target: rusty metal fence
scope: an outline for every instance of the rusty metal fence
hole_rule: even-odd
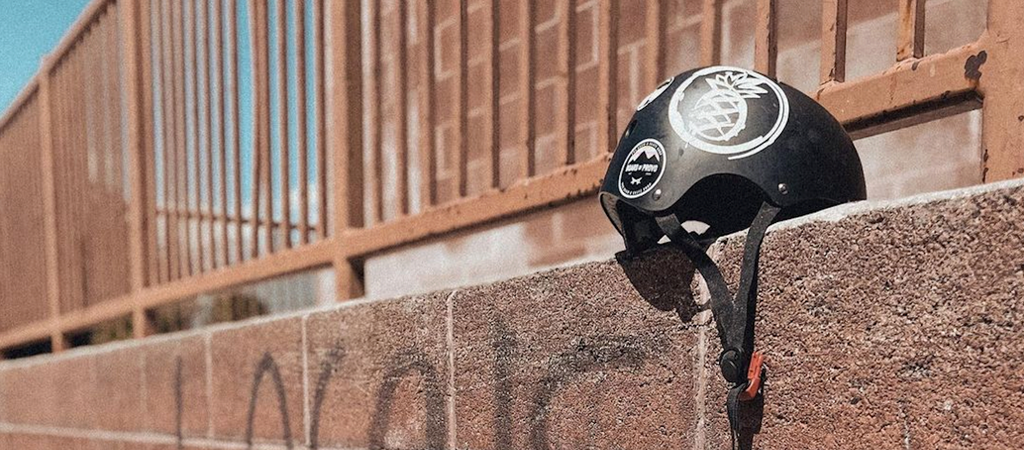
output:
[[[180,299],[316,267],[334,267],[339,300],[360,295],[361,261],[374,253],[595,193],[624,119],[632,108],[621,100],[620,36],[643,29],[643,77],[649,89],[667,74],[667,59],[679,44],[667,42],[666,22],[680,3],[658,0],[643,3],[643,25],[622,23],[623,9],[637,6],[616,0],[505,1],[303,0],[94,0],[0,121],[0,349],[49,340],[54,352],[66,348],[68,334],[114,318],[131,316],[136,337],[149,334],[148,311]],[[892,68],[859,80],[845,80],[848,0],[823,0],[820,87],[814,95],[857,136],[866,136],[971,109],[983,108],[986,182],[1023,175],[1024,162],[1024,4],[1015,0],[989,0],[988,29],[978,41],[942,54],[924,55],[925,0],[899,0],[899,38]],[[755,69],[774,75],[777,58],[777,0],[756,0]],[[700,7],[699,64],[719,63],[722,49],[722,0],[694,0]],[[581,48],[579,36],[592,31],[594,45]]]

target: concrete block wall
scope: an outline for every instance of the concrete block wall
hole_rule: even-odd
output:
[[[685,258],[670,250],[635,260],[605,260],[469,288],[387,300],[350,302],[331,308],[35,358],[0,363],[0,449],[168,449],[314,448],[579,449],[729,448],[723,386],[714,363],[719,348],[701,284]],[[769,355],[770,375],[763,403],[747,405],[743,439],[754,448],[1012,449],[1024,440],[1024,324],[1024,182],[1019,181],[890,202],[853,204],[773,227],[764,243],[757,345]],[[730,281],[735,283],[742,235],[718,241],[711,250]]]

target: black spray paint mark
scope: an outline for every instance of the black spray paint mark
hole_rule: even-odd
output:
[[[320,421],[323,403],[326,397],[327,392],[327,388],[331,379],[338,369],[345,355],[345,349],[339,344],[329,351],[321,365],[320,371],[316,385],[314,396],[314,401],[311,412],[310,445],[310,450],[315,450],[319,448],[319,439]]]
[[[418,372],[422,378],[422,389],[426,406],[426,431],[427,449],[444,449],[446,444],[447,413],[442,385],[435,367],[429,363],[425,354],[417,349],[408,349],[399,353],[385,366],[389,368],[385,373],[377,395],[375,412],[370,424],[369,437],[369,448],[376,450],[384,449],[384,440],[389,427],[389,420],[395,392],[401,380],[412,371]]]
[[[533,449],[551,449],[548,439],[548,417],[549,407],[563,387],[575,381],[582,375],[595,370],[616,369],[639,369],[644,360],[648,358],[650,349],[656,348],[661,345],[633,336],[596,336],[580,340],[574,349],[562,353],[555,357],[550,364],[547,375],[542,379],[535,395],[530,415],[532,426],[529,438]]]
[[[249,449],[253,448],[253,437],[255,414],[257,404],[259,388],[261,384],[264,374],[269,371],[278,397],[278,406],[280,415],[282,422],[283,436],[288,450],[293,448],[287,404],[287,401],[281,374],[278,366],[269,352],[264,354],[257,367],[252,386],[250,400],[245,438],[247,445]]]
[[[512,391],[511,364],[516,345],[515,335],[508,329],[505,323],[499,321],[491,327],[491,345],[495,355],[494,422],[494,431],[495,439],[494,446],[496,450],[510,450],[512,446],[512,429],[513,425],[511,415]]]
[[[987,61],[987,51],[980,51],[977,55],[973,55],[968,58],[965,63],[965,77],[976,82],[980,80],[982,73],[980,69],[983,64]]]
[[[183,362],[181,356],[176,357],[175,383],[174,387],[175,407],[175,430],[177,441],[177,449],[180,450],[184,449],[183,440]]]

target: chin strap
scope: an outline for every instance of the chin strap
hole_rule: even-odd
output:
[[[657,224],[673,243],[682,249],[706,281],[711,297],[710,302],[722,348],[719,364],[722,375],[731,385],[726,405],[735,449],[739,427],[739,402],[755,399],[760,394],[763,371],[763,353],[754,351],[754,322],[756,310],[758,260],[761,244],[767,229],[778,215],[780,209],[766,202],[762,205],[748,231],[744,247],[744,253],[738,290],[733,298],[718,267],[692,235],[684,230],[679,220],[674,214],[656,218]]]

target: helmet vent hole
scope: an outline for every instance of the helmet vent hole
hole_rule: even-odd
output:
[[[690,220],[682,223],[682,228],[686,231],[690,233],[694,233],[698,235],[703,235],[710,228],[709,224],[699,221],[694,220]]]
[[[635,128],[637,124],[637,120],[633,119],[628,125],[625,130],[623,135],[623,139],[628,137],[631,135]]]

